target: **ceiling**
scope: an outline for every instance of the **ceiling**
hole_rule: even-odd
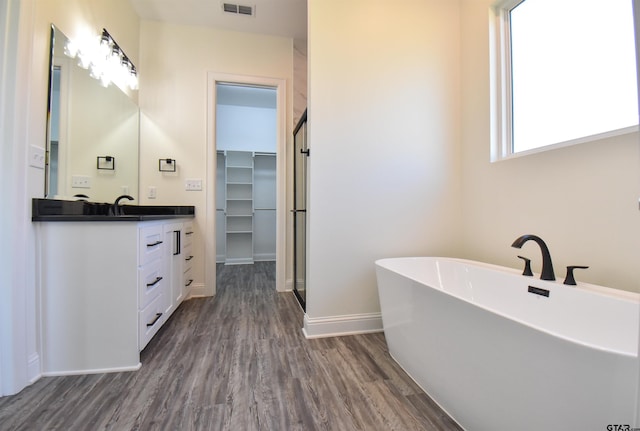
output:
[[[130,0],[133,7],[141,19],[166,22],[185,25],[205,26],[236,31],[285,37],[297,39],[307,39],[307,0],[161,0]],[[223,3],[230,3],[243,6],[251,6],[255,12],[253,16],[223,12]]]

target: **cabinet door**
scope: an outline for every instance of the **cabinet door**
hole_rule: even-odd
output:
[[[165,265],[168,279],[167,288],[168,297],[165,301],[167,311],[167,315],[173,312],[182,301],[184,299],[182,277],[183,276],[182,269],[182,250],[183,228],[182,223],[164,224],[164,239],[166,244],[165,251]]]

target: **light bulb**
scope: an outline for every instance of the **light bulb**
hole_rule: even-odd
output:
[[[91,64],[91,59],[89,55],[82,51],[81,50],[78,54],[77,59],[78,57],[78,63],[77,61],[78,66],[84,69],[88,69]]]
[[[67,41],[64,47],[64,54],[69,57],[71,58],[75,58],[78,53],[78,48],[77,44],[70,40],[67,40]]]
[[[128,79],[128,86],[129,86],[131,90],[137,90],[138,88],[138,77],[135,69],[132,64],[130,73]]]

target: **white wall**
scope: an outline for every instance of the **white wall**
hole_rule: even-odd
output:
[[[46,114],[50,33],[50,24],[54,23],[69,36],[73,37],[91,28],[97,33],[104,27],[109,30],[135,62],[138,51],[138,19],[127,0],[12,0],[3,3],[0,9],[3,21],[2,54],[3,64],[12,65],[0,78],[0,85],[4,91],[10,87],[7,98],[3,97],[0,118],[9,127],[2,127],[2,194],[5,205],[13,210],[4,212],[2,220],[2,238],[14,248],[3,250],[0,292],[2,306],[0,340],[0,395],[15,393],[40,375],[37,311],[38,291],[36,286],[38,266],[35,245],[35,224],[31,224],[31,198],[44,196],[44,170],[28,166],[27,151],[30,145],[44,147],[46,138]]]
[[[293,88],[294,93],[293,100],[293,122],[295,128],[307,106],[307,92],[308,86],[307,77],[308,73],[307,64],[307,40],[294,39],[293,70],[293,77],[294,81]]]
[[[205,265],[205,235],[214,238],[214,232],[206,232],[206,195],[214,193],[215,184],[206,184],[207,172],[207,73],[263,77],[286,80],[287,127],[285,136],[288,142],[291,138],[292,62],[292,39],[236,32],[202,27],[176,25],[144,20],[141,25],[141,51],[139,100],[141,110],[140,187],[142,204],[192,205],[196,207],[194,254],[198,257],[193,267],[196,289],[204,289]],[[177,173],[171,174],[158,172],[158,158],[172,158],[177,160]],[[184,181],[187,177],[203,179],[203,191],[184,192]],[[147,199],[148,186],[157,187],[157,199]],[[212,263],[216,256],[210,256]]]
[[[307,314],[310,319],[334,316],[374,314],[380,312],[373,263],[378,258],[408,255],[452,255],[459,251],[460,201],[458,154],[460,96],[459,5],[449,0],[400,1],[362,0],[310,0],[308,4],[309,108],[309,177],[308,226],[309,232]]]
[[[520,234],[531,233],[541,236],[549,246],[558,279],[563,280],[566,265],[589,265],[589,269],[575,272],[578,280],[633,291],[640,291],[636,266],[640,260],[640,212],[638,206],[640,171],[640,150],[637,133],[545,152],[495,163],[489,163],[490,140],[489,35],[488,12],[493,0],[463,0],[461,21],[462,49],[462,156],[464,257],[514,267],[521,265],[516,256],[521,253],[533,259],[535,272],[540,270],[541,254],[535,244],[526,244],[521,251],[509,246]]]
[[[563,280],[566,265],[579,264],[591,266],[576,273],[577,280],[639,292],[637,264],[640,260],[640,212],[638,206],[640,171],[640,147],[637,133],[625,136],[569,147],[496,163],[489,163],[490,134],[489,43],[488,10],[495,0],[461,0],[462,70],[462,132],[463,211],[464,257],[514,267],[522,265],[515,255],[522,254],[534,259],[534,271],[540,271],[540,252],[534,244],[526,245],[520,250],[510,248],[511,241],[523,233],[539,234],[550,247],[557,278]],[[640,425],[640,410],[638,410],[635,426]]]
[[[4,64],[0,71],[0,174],[0,190],[5,210],[0,213],[0,236],[7,245],[0,253],[0,396],[16,393],[40,372],[29,370],[30,360],[39,368],[35,330],[35,288],[33,279],[28,275],[29,262],[28,253],[34,250],[20,247],[33,239],[27,222],[28,212],[28,181],[33,170],[27,167],[27,106],[22,104],[28,88],[26,76],[29,70],[30,32],[24,27],[30,27],[33,15],[33,4],[16,0],[11,0],[0,3],[0,64]]]
[[[233,105],[224,105],[218,104],[216,108],[216,150],[256,151],[276,153],[277,117],[275,108],[267,108]]]

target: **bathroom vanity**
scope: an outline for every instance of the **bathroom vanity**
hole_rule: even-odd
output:
[[[190,207],[148,207],[124,205],[122,214],[118,216],[105,215],[88,203],[61,203],[74,209],[58,210],[38,210],[34,199],[33,221],[39,222],[37,228],[39,246],[43,375],[82,374],[134,370],[140,368],[140,352],[188,295],[192,279],[191,266],[194,258],[192,250],[194,208]],[[48,200],[41,205],[56,205],[55,201]]]

